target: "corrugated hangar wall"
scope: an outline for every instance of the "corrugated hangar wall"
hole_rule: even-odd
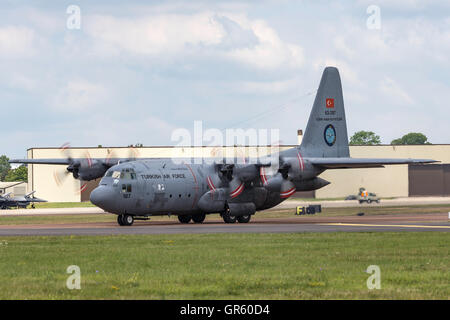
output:
[[[388,166],[384,168],[362,169],[327,170],[320,176],[332,183],[314,193],[316,198],[338,198],[357,193],[359,187],[364,187],[382,197],[405,197],[409,195],[450,195],[450,175],[449,171],[450,163],[450,145],[432,145],[404,146],[380,145],[378,146],[350,146],[350,153],[353,158],[422,158],[440,160],[442,164],[433,165],[435,172],[431,175],[424,173],[424,166],[412,166],[408,169],[408,165]],[[51,201],[72,202],[87,201],[91,190],[98,184],[98,180],[90,182],[84,191],[80,193],[80,182],[65,174],[65,166],[47,165],[29,165],[28,192],[36,189],[36,196]],[[217,155],[218,148],[208,147],[197,148],[183,147],[144,147],[133,149],[133,153],[137,158],[142,157],[182,157],[201,156],[208,157]],[[130,149],[123,147],[113,147],[109,148],[70,148],[70,155],[75,158],[93,157],[106,158],[109,152],[113,153],[115,157],[130,157]],[[57,148],[30,148],[28,152],[28,158],[64,158],[68,155]],[[257,154],[257,146],[248,148],[237,149],[238,156]],[[261,147],[260,154],[267,153],[270,149]],[[221,148],[225,154],[234,148]],[[294,146],[281,146],[281,151]],[[439,187],[435,187],[436,181],[442,181]]]
[[[409,165],[409,196],[428,196],[439,195],[446,196],[450,195],[450,164],[431,164],[426,166],[416,165]]]

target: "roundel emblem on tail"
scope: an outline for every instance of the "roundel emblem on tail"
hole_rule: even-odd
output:
[[[336,140],[336,131],[333,125],[329,124],[325,127],[324,132],[324,139],[327,145],[329,146],[333,146]]]

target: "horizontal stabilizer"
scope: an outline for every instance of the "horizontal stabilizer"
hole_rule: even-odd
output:
[[[399,158],[308,158],[307,161],[314,165],[319,166],[326,169],[332,169],[355,168],[371,168],[384,167],[384,165],[416,164],[423,164],[439,162],[439,161],[428,159],[421,159]]]

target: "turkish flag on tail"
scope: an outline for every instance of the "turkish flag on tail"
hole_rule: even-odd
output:
[[[326,101],[326,108],[334,108],[334,99],[332,98],[327,98]]]

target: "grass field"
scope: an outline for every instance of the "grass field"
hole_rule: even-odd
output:
[[[35,203],[35,208],[37,209],[50,208],[69,208],[90,207],[96,207],[89,201],[85,201],[87,202],[51,202]],[[28,206],[29,210],[32,206]]]
[[[450,299],[449,255],[450,237],[448,233],[405,232],[401,233],[336,233],[322,234],[308,233],[286,234],[218,234],[129,236],[5,237],[0,240],[0,299]],[[368,290],[366,284],[369,275],[365,271],[369,265],[378,265],[381,270],[381,290]],[[66,289],[67,269],[72,264],[81,268],[81,290]]]

